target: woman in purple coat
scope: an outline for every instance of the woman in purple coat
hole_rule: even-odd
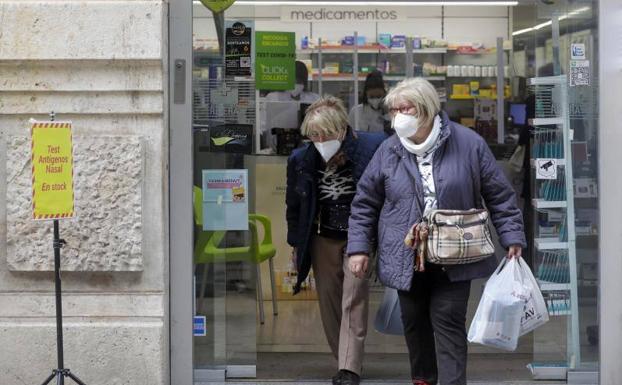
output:
[[[398,290],[406,341],[408,347],[413,384],[428,385],[466,385],[467,338],[466,329],[466,314],[471,280],[490,276],[498,262],[494,256],[472,264],[444,266],[427,263],[423,272],[415,271],[415,252],[404,244],[404,239],[411,226],[433,209],[465,210],[486,207],[498,234],[501,245],[508,250],[508,257],[518,257],[526,244],[521,213],[517,206],[515,192],[497,164],[495,158],[484,140],[474,131],[450,121],[445,113],[441,111],[439,98],[433,86],[426,80],[416,78],[402,81],[385,97],[396,133],[382,144],[370,162],[357,187],[357,193],[353,201],[349,225],[347,252],[349,259],[349,267],[355,276],[363,276],[367,270],[369,256],[377,244],[378,275],[384,285]]]

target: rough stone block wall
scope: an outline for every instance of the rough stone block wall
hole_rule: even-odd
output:
[[[108,384],[168,384],[168,327],[167,300],[168,278],[167,186],[168,134],[166,119],[167,91],[167,3],[162,0],[83,0],[51,1],[0,1],[0,347],[0,385],[40,384],[56,366],[55,347],[54,291],[51,223],[30,221],[29,119],[46,120],[50,111],[55,111],[58,120],[73,121],[75,169],[76,218],[61,221],[61,235],[68,243],[62,254],[65,327],[66,364],[89,385]]]

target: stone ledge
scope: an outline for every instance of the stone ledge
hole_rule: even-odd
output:
[[[100,294],[85,294],[63,293],[63,313],[65,317],[109,317],[113,318],[140,317],[163,318],[165,310],[164,297],[163,293],[150,294],[138,293]],[[55,297],[53,293],[10,293],[0,295],[0,319],[28,317],[30,319],[34,318],[55,317]]]
[[[138,136],[74,137],[74,173],[76,218],[60,222],[61,236],[68,242],[62,253],[62,269],[69,271],[143,271],[142,238],[142,194],[144,179],[144,158],[142,140]],[[51,249],[52,227],[50,222],[39,222],[31,220],[30,138],[20,136],[8,137],[7,146],[7,196],[7,260],[10,271],[53,271],[53,259]]]

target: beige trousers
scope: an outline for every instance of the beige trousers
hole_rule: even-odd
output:
[[[312,241],[311,250],[315,280],[318,294],[321,317],[325,333],[331,349],[339,365],[339,369],[345,369],[360,375],[364,350],[364,342],[367,332],[369,292],[368,280],[356,278],[350,271],[348,264],[348,258],[344,256],[345,241],[336,240],[323,237],[315,236]]]

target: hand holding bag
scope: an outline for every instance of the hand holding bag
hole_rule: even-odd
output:
[[[523,276],[520,270],[519,262],[517,258],[508,259],[504,258],[487,282],[475,315],[470,326],[468,334],[468,341],[505,350],[512,351],[516,349],[520,335],[521,321],[525,304],[530,290],[523,285]]]

